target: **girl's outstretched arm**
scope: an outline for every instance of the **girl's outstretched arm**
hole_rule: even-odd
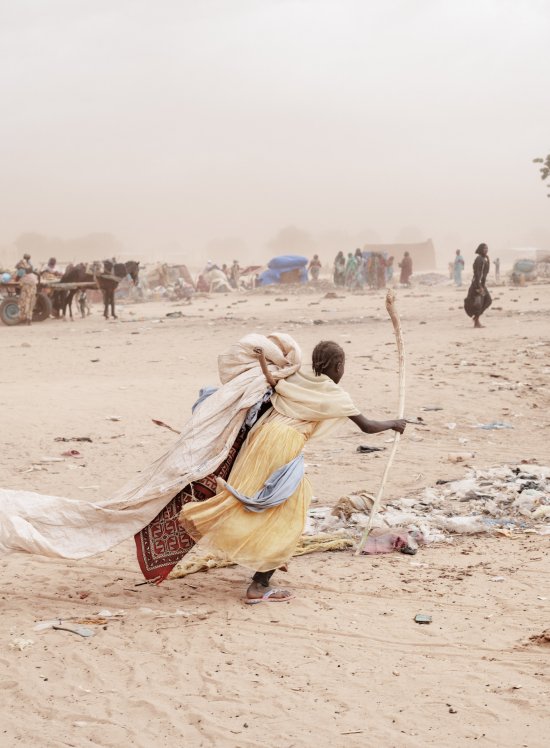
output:
[[[252,350],[258,355],[259,363],[263,373],[269,385],[273,388],[277,385],[275,380],[271,374],[267,366],[267,362],[262,347],[257,347]]]
[[[359,415],[348,417],[365,433],[378,433],[387,430],[394,430],[401,434],[404,432],[406,425],[406,419],[399,419],[384,421],[377,421],[368,419],[364,415],[360,414]]]

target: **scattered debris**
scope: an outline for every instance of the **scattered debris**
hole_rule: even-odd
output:
[[[56,437],[53,441],[60,442],[87,442],[92,443],[92,439],[89,437],[86,436],[82,437]]]
[[[419,614],[421,613],[415,615],[414,621],[419,624],[430,624],[432,621],[432,617],[431,615],[423,614]]]
[[[533,464],[518,464],[482,469],[470,468],[461,480],[440,480],[438,485],[420,490],[399,499],[388,501],[374,522],[374,529],[398,532],[406,530],[417,544],[444,541],[449,535],[486,533],[502,535],[506,532],[550,535],[550,467]],[[373,498],[364,493],[346,495],[339,500],[333,510],[329,507],[315,507],[309,511],[305,534],[310,535],[322,532],[344,531],[357,538],[368,521]]]
[[[331,512],[331,515],[341,520],[348,520],[356,513],[369,513],[374,503],[374,497],[364,492],[341,497]],[[319,519],[325,519],[329,509],[314,508],[310,510],[309,515],[312,520]]]
[[[68,457],[77,458],[82,457],[82,455],[79,451],[75,449],[71,449],[61,453],[63,457]]]
[[[15,638],[10,641],[9,645],[10,649],[21,651],[33,645],[34,641],[30,639],[19,638]]]
[[[448,461],[455,464],[461,463],[465,463],[475,458],[475,453],[470,452],[466,453],[448,454]]]
[[[158,426],[163,427],[177,434],[181,434],[181,431],[178,430],[174,428],[162,421],[157,419],[151,419],[154,424]]]
[[[69,625],[65,624],[61,625],[54,624],[51,628],[55,630],[65,631],[76,634],[82,637],[87,638],[92,636],[96,633],[93,630],[85,626],[79,625],[77,624]]]
[[[535,645],[544,646],[550,647],[550,629],[547,629],[537,635],[534,635],[529,638],[529,642]]]
[[[505,422],[496,421],[485,424],[479,424],[475,426],[475,428],[487,430],[514,429],[513,425]]]
[[[366,445],[359,445],[356,450],[359,453],[364,454],[383,451],[386,448],[382,447],[374,447]]]

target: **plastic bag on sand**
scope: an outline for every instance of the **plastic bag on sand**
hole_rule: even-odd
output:
[[[394,551],[398,551],[413,554],[415,553],[419,546],[406,530],[396,532],[386,532],[375,535],[370,533],[362,553],[364,555],[369,555],[390,553]]]
[[[535,511],[538,511],[538,508],[545,509],[539,505],[545,500],[545,495],[543,492],[531,489],[529,489],[522,492],[513,502],[512,507],[518,511],[522,516],[529,517],[534,516]]]
[[[461,534],[473,534],[487,532],[487,526],[483,519],[477,516],[459,516],[451,517],[439,516],[433,518],[433,523],[439,528],[446,531]]]
[[[442,532],[425,522],[418,522],[412,529],[414,538],[421,544],[425,544],[425,545],[437,542],[441,542],[449,540]]]

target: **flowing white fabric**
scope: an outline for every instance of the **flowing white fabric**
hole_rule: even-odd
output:
[[[23,551],[47,556],[79,559],[102,552],[131,537],[149,523],[176,493],[188,484],[213,472],[227,456],[249,408],[261,399],[266,390],[266,383],[253,348],[262,347],[275,381],[285,378],[298,371],[301,361],[301,352],[296,342],[286,334],[273,334],[267,337],[250,333],[218,358],[219,375],[223,386],[202,403],[182,429],[182,433],[171,449],[136,478],[117,492],[112,498],[94,503],[23,491],[0,489],[0,552]]]

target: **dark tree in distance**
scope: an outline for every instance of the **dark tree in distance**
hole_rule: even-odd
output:
[[[537,158],[533,160],[533,163],[542,164],[539,170],[541,174],[541,178],[543,181],[547,180],[550,176],[550,154],[543,158]],[[547,196],[550,197],[550,191]]]

